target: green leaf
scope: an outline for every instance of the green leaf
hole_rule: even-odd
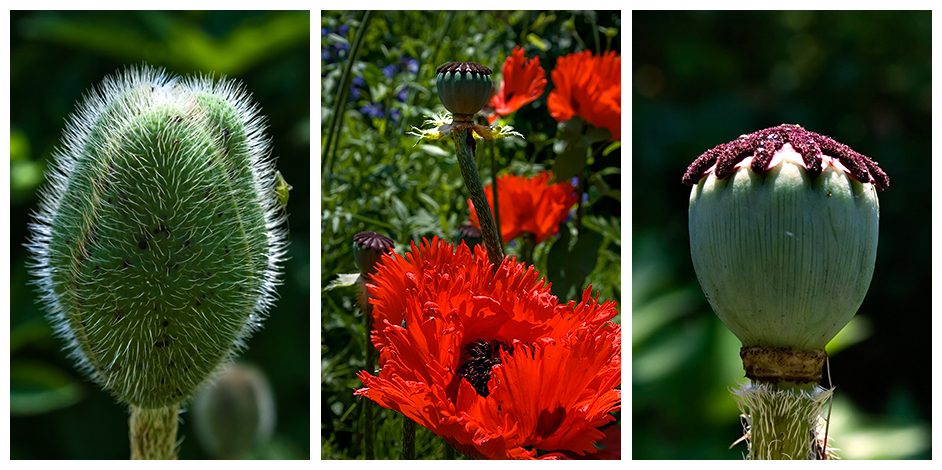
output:
[[[558,124],[556,141],[553,147],[557,154],[552,168],[553,182],[568,181],[574,176],[581,173],[586,164],[586,147],[582,146],[582,137],[585,127],[582,121],[576,117]]]
[[[10,354],[14,353],[25,346],[42,339],[47,338],[51,335],[51,330],[48,323],[39,318],[35,318],[12,328],[10,334]]]
[[[45,413],[70,406],[81,400],[82,396],[81,386],[69,375],[57,368],[41,362],[22,360],[13,360],[10,367],[10,412],[14,415],[32,415]]]
[[[584,230],[570,252],[568,248],[570,236],[568,228],[563,228],[560,232],[561,236],[552,247],[548,255],[547,266],[547,276],[552,284],[552,291],[558,298],[569,300],[571,288],[576,287],[575,298],[580,297],[585,279],[595,268],[598,258],[598,250],[604,238],[592,230]]]
[[[606,147],[602,152],[602,156],[607,156],[612,152],[617,149],[621,148],[621,140],[620,140],[613,142]]]
[[[445,150],[440,146],[425,144],[421,144],[417,146],[418,150],[428,154],[433,157],[440,158],[446,158],[454,154]]]
[[[372,101],[378,103],[382,103],[385,99],[389,91],[389,87],[384,83],[380,82],[376,82],[369,85],[370,93],[370,97]]]
[[[610,139],[611,135],[608,130],[585,125],[580,118],[574,118],[558,124],[556,141],[553,146],[557,156],[552,167],[553,177],[553,182],[566,181],[582,173],[587,164],[588,158],[588,151],[593,143]]]
[[[438,211],[441,205],[430,196],[424,193],[419,193],[417,196],[434,211]]]
[[[537,35],[533,33],[529,33],[526,38],[528,42],[536,47],[542,51],[548,51],[549,47],[546,41],[545,41]]]

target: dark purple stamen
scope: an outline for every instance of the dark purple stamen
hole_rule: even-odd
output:
[[[852,177],[863,183],[872,183],[879,192],[889,188],[889,178],[876,162],[827,136],[808,131],[800,126],[784,124],[742,136],[731,142],[719,145],[703,153],[689,166],[682,179],[683,184],[695,185],[705,176],[709,169],[715,165],[714,174],[719,179],[726,178],[734,172],[736,165],[749,157],[754,157],[750,167],[754,172],[759,173],[766,171],[774,153],[788,143],[801,155],[806,169],[810,175],[816,176],[823,171],[821,154],[837,159],[847,168]]]

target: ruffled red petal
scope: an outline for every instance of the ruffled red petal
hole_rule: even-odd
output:
[[[506,259],[493,274],[484,250],[477,246],[473,252],[464,244],[456,246],[434,238],[412,246],[411,254],[384,256],[369,287],[376,328],[373,333],[374,344],[382,345],[380,360],[382,369],[378,378],[362,370],[358,375],[365,387],[354,392],[401,413],[439,435],[467,455],[489,458],[536,458],[536,449],[590,453],[603,434],[596,428],[614,419],[609,413],[620,409],[620,327],[608,321],[618,314],[613,302],[598,303],[587,288],[581,302],[560,303],[532,267]],[[495,340],[513,348],[500,350],[501,364],[493,367],[488,385],[489,397],[482,397],[458,372],[466,344]]]
[[[577,199],[572,186],[569,182],[560,182],[553,184],[548,184],[553,176],[548,172],[544,171],[531,178],[512,175],[505,175],[498,178],[498,199],[500,207],[500,221],[502,238],[506,242],[526,232],[536,235],[536,242],[540,243],[559,232],[559,226],[566,218]],[[480,224],[473,204],[469,198],[470,217],[471,223],[480,229]],[[492,185],[488,184],[484,189],[489,205],[493,211],[494,206]]]
[[[506,116],[516,111],[526,104],[536,100],[543,94],[547,81],[545,77],[545,71],[540,65],[540,58],[524,59],[524,48],[517,46],[512,52],[511,56],[507,57],[502,67],[502,78],[499,90],[490,100],[489,105],[494,108],[495,114],[489,118],[490,124],[497,120],[498,116]]]
[[[621,73],[620,56],[612,50],[601,56],[594,56],[587,50],[559,58],[551,75],[555,88],[550,93],[547,103],[551,116],[559,122],[568,120],[575,116],[581,117],[594,126],[607,129],[613,134],[612,140],[621,140]]]

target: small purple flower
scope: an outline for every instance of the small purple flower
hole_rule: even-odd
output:
[[[361,87],[365,85],[365,81],[363,77],[361,76],[355,76],[352,80],[352,84],[355,86]]]
[[[329,27],[322,27],[321,30],[322,37],[325,37],[331,33],[331,28]]]
[[[403,88],[397,95],[396,99],[400,102],[405,102],[408,96],[408,88]]]
[[[321,54],[321,60],[326,62],[330,62],[332,55],[329,47],[327,48],[322,49]]]
[[[338,30],[337,33],[341,36],[346,36],[347,33],[349,28],[346,24],[345,24],[338,26]]]
[[[341,42],[336,45],[336,48],[338,52],[338,56],[340,55],[338,51],[349,51],[350,47],[351,46],[347,43],[345,42]]]
[[[350,85],[350,91],[349,95],[351,100],[356,100],[360,98],[361,94],[361,90],[354,85]]]
[[[417,60],[407,56],[404,56],[404,58],[400,60],[400,64],[403,70],[413,74],[418,73],[419,65]]]
[[[398,120],[401,116],[401,111],[398,109],[394,108],[390,110],[390,118],[394,121],[398,121]]]
[[[385,76],[391,78],[395,77],[397,65],[391,64],[385,67],[384,67],[382,71]]]
[[[384,112],[381,104],[375,103],[370,103],[360,108],[361,113],[368,116],[372,118],[380,118],[384,116]]]
[[[582,204],[587,204],[589,199],[588,193],[583,193],[582,198]]]

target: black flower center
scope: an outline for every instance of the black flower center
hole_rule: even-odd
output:
[[[489,394],[488,385],[493,367],[501,364],[500,355],[500,349],[509,350],[512,354],[512,349],[505,343],[496,340],[490,341],[478,340],[465,346],[462,357],[464,362],[458,369],[457,374],[469,382],[480,396],[487,397]]]

